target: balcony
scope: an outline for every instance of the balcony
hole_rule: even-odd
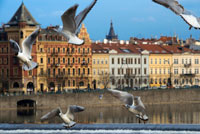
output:
[[[87,64],[84,60],[81,65],[82,66],[88,66],[88,62]]]
[[[184,77],[195,77],[195,74],[189,73],[185,74],[182,74],[179,76]]]
[[[189,68],[191,65],[191,63],[187,64],[184,64],[185,69],[186,68]]]
[[[54,63],[50,65],[53,67],[59,67],[60,65],[61,64],[56,64]]]
[[[58,56],[58,52],[54,52],[50,54],[52,55],[50,56]]]

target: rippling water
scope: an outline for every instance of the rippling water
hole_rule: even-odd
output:
[[[53,119],[45,122],[40,122],[40,117],[48,112],[53,109],[21,110],[22,111],[10,110],[6,111],[4,110],[0,110],[0,134],[14,134],[19,133],[23,134],[27,133],[32,134],[62,134],[67,133],[71,134],[88,133],[105,134],[103,133],[114,134],[118,133],[137,134],[196,134],[200,133],[200,128],[197,127],[200,122],[200,104],[172,104],[170,105],[150,105],[146,106],[149,117],[148,125],[146,124],[138,124],[138,120],[134,117],[136,116],[127,111],[123,106],[117,107],[86,107],[85,111],[75,115],[75,120],[78,124],[72,129],[66,129],[62,127],[62,121],[58,118]],[[181,129],[174,129],[178,124],[185,125],[184,128],[182,125]],[[62,108],[62,112],[67,111],[67,108]],[[129,124],[128,127],[123,128],[124,124]],[[93,129],[87,129],[89,125]],[[165,126],[160,126],[157,124],[162,124]],[[100,128],[98,124],[102,124]],[[84,127],[80,127],[81,125],[85,125]],[[108,124],[115,124],[114,126]],[[132,127],[138,125],[136,128]],[[6,122],[9,125],[5,125]],[[190,127],[187,129],[182,129],[185,128]],[[134,124],[129,125],[133,122]],[[143,125],[144,127],[140,127]]]

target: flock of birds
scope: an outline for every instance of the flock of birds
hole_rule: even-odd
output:
[[[59,33],[63,35],[68,41],[68,43],[76,45],[80,45],[84,44],[84,40],[78,38],[77,35],[80,25],[90,11],[94,6],[96,4],[97,0],[93,0],[91,4],[82,11],[76,16],[76,11],[78,7],[78,4],[76,4],[65,11],[61,17],[63,25],[62,27],[56,27],[54,30]],[[21,45],[22,49],[16,41],[10,39],[10,43],[13,48],[16,55],[23,64],[23,69],[27,71],[38,67],[38,64],[32,60],[31,51],[32,53],[32,46],[35,42],[36,39],[39,34],[40,30],[39,26],[35,31],[24,40],[23,41]],[[134,113],[139,120],[143,120],[144,122],[148,120],[148,117],[145,111],[145,107],[141,100],[142,99],[138,96],[134,96],[131,94],[127,92],[120,91],[112,89],[108,89],[109,92],[115,97],[116,97],[121,100],[124,104],[124,105],[130,112]],[[172,10],[175,14],[179,15],[189,26],[189,30],[193,27],[196,29],[200,29],[200,18],[197,17],[187,10],[175,0],[151,0],[154,2]],[[84,111],[84,107],[74,105],[70,105],[67,111],[64,115],[59,107],[55,109],[43,116],[41,118],[42,121],[58,116],[64,121],[65,125],[65,127],[71,127],[73,126],[77,123],[73,121],[74,119],[74,113]]]

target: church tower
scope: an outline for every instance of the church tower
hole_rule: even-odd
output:
[[[118,39],[118,35],[115,34],[113,24],[111,19],[110,29],[108,35],[106,35],[106,39],[110,41],[117,41]]]

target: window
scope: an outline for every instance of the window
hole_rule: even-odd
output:
[[[88,68],[88,75],[90,75],[90,68]]]
[[[63,48],[63,53],[65,53],[65,48]]]
[[[195,69],[195,74],[199,74],[199,69]]]
[[[73,80],[73,87],[75,87],[75,80]]]
[[[68,68],[68,75],[70,75],[70,68]]]
[[[182,74],[184,74],[184,69],[182,69]]]
[[[55,58],[53,58],[53,64],[55,64]]]
[[[33,75],[32,74],[32,70],[29,71],[29,76]]]
[[[112,64],[114,64],[114,58],[112,58]]]
[[[60,48],[58,48],[58,53],[60,53]]]
[[[147,64],[147,60],[148,59],[144,58],[144,64]]]
[[[93,64],[95,64],[95,59],[93,59]],[[79,57],[79,59],[80,59],[80,58]]]
[[[101,61],[101,64],[104,64],[103,58]]]
[[[70,87],[70,80],[68,80],[68,87]]]
[[[63,58],[63,64],[65,64],[65,58]]]
[[[116,70],[113,68],[112,69],[112,75],[115,75],[114,71]]]
[[[137,64],[137,59],[135,57],[135,64]]]
[[[157,59],[155,59],[155,64],[157,64]]]
[[[157,74],[157,69],[155,69],[155,74]]]
[[[65,75],[65,68],[63,68],[63,75]]]
[[[118,64],[120,64],[120,58],[118,58]]]
[[[96,75],[96,70],[94,68],[93,73],[93,75]]]
[[[83,75],[85,75],[85,68],[83,68]]]
[[[50,58],[48,58],[48,64],[50,64]]]
[[[72,58],[72,62],[74,65],[75,61],[75,58]]]
[[[61,72],[59,68],[58,71],[58,75],[61,75]]]
[[[166,69],[164,67],[164,72],[162,73],[166,74]]]
[[[195,59],[195,64],[199,64],[199,59]]]
[[[138,74],[141,74],[141,69],[139,67],[138,72]]]
[[[89,48],[87,49],[88,55],[90,53],[90,49]]]
[[[99,64],[99,59],[97,59],[97,64]]]
[[[55,69],[53,69],[53,76],[55,76]]]
[[[49,68],[48,70],[48,76],[50,76],[50,72],[51,72]]]
[[[78,68],[78,75],[80,75],[80,68]]]
[[[138,64],[140,64],[140,58],[138,58]]]
[[[108,64],[108,62],[109,61],[105,60],[105,64]]]
[[[161,64],[161,59],[159,59],[159,64]]]
[[[151,64],[153,64],[153,59],[151,59]]]
[[[162,72],[160,68],[159,70],[159,74],[162,74]]]
[[[174,59],[174,64],[178,64],[178,59]]]
[[[153,74],[153,69],[151,69],[151,74]]]
[[[184,64],[184,59],[182,59],[182,64]]]
[[[58,58],[58,64],[60,64],[60,58]]]
[[[178,74],[178,69],[174,69],[174,74]]]
[[[75,69],[73,67],[73,75],[75,75]]]
[[[118,75],[120,75],[120,69],[118,67]]]
[[[135,68],[135,75],[137,75],[137,68]]]
[[[41,69],[40,67],[40,74],[43,75],[43,71],[44,72],[42,67]]]

